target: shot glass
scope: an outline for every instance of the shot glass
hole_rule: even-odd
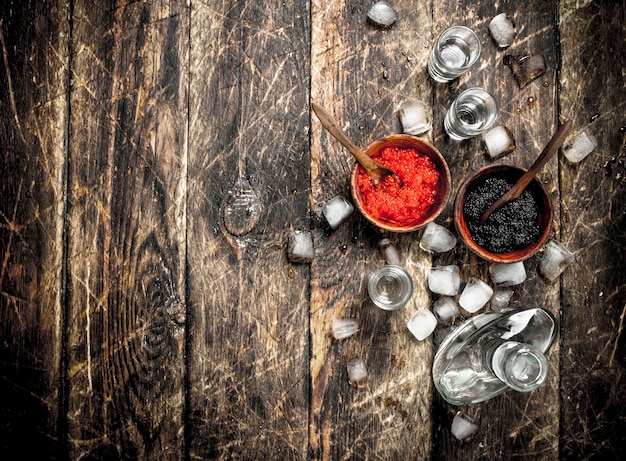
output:
[[[445,30],[438,38],[431,52],[428,64],[428,71],[430,75],[435,81],[443,83],[453,80],[461,75],[474,65],[481,53],[481,44],[476,34],[470,29],[464,26],[454,26]]]
[[[451,139],[458,141],[470,138],[479,134],[490,128],[493,125],[497,118],[499,108],[497,102],[492,94],[483,88],[469,88],[460,93],[451,105],[445,116],[444,123],[445,130]]]
[[[391,311],[399,309],[407,304],[413,293],[413,284],[409,275],[402,267],[395,265],[384,265],[371,274],[368,283],[368,292],[371,299],[375,305],[384,310]]]

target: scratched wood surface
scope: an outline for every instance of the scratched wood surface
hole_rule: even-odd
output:
[[[573,270],[563,277],[561,290],[562,328],[561,351],[561,399],[562,405],[561,452],[563,457],[583,459],[616,459],[626,457],[626,444],[623,436],[626,417],[623,410],[626,400],[624,369],[626,351],[623,333],[626,314],[626,257],[624,231],[626,212],[626,168],[626,87],[624,78],[626,66],[625,39],[626,4],[622,2],[576,2],[569,0],[560,5],[560,37],[562,60],[562,85],[560,103],[562,117],[574,120],[577,129],[584,129],[597,138],[599,146],[582,164],[571,164],[564,159],[560,160],[562,208],[561,240],[576,253],[577,262]]]
[[[308,266],[287,265],[285,255],[289,230],[309,228],[308,80],[309,76],[307,35],[309,16],[305,3],[276,1],[263,3],[195,2],[191,14],[190,126],[188,170],[187,216],[189,323],[188,355],[189,411],[187,428],[189,457],[193,459],[293,459],[307,454],[308,374]]]
[[[38,2],[5,3],[0,8],[0,41],[3,71],[0,75],[2,117],[0,143],[2,149],[0,169],[0,234],[2,261],[0,272],[0,354],[1,380],[0,441],[4,459],[26,456],[40,459],[57,457],[63,443],[65,409],[61,403],[64,392],[62,383],[66,375],[62,358],[65,353],[63,334],[64,301],[67,296],[63,266],[65,190],[66,176],[66,143],[68,71],[67,13],[61,6],[51,8]],[[16,441],[27,439],[25,444]]]
[[[112,2],[9,0],[0,5],[1,101],[0,265],[0,456],[4,459],[492,459],[624,459],[626,447],[624,407],[625,227],[625,3],[582,0],[473,2],[448,0],[391,2],[400,19],[388,30],[377,27],[365,19],[372,2],[313,2],[117,1]],[[549,354],[549,382],[532,394],[506,393],[486,403],[463,408],[480,422],[479,433],[467,442],[454,439],[449,428],[457,407],[447,404],[433,388],[430,368],[435,349],[455,324],[439,327],[431,338],[418,343],[405,327],[412,312],[433,302],[424,277],[433,264],[459,264],[463,279],[488,276],[488,265],[461,247],[436,257],[419,250],[420,233],[386,236],[355,214],[333,233],[324,228],[320,207],[335,195],[349,196],[347,177],[355,161],[323,129],[308,107],[311,98],[326,106],[360,146],[400,130],[396,109],[405,98],[421,99],[433,112],[433,128],[425,135],[448,159],[455,189],[467,173],[489,162],[480,137],[456,144],[446,137],[442,124],[446,109],[461,89],[472,86],[490,88],[500,103],[499,121],[513,132],[518,148],[500,161],[528,167],[559,124],[569,119],[598,138],[598,149],[578,165],[559,155],[540,173],[556,209],[552,237],[564,243],[577,257],[559,280],[550,283],[536,271],[541,253],[526,262],[528,280],[516,288],[513,305],[543,305],[561,319],[560,338]],[[484,50],[477,67],[450,84],[433,84],[425,69],[431,45],[442,30],[455,23],[469,26],[478,33]],[[415,294],[405,309],[391,313],[376,309],[366,296],[367,275],[383,262],[376,243],[384,236],[391,237],[415,283]],[[521,90],[502,60],[506,53],[543,53],[548,67],[545,74]],[[491,17],[504,10],[515,14],[517,38],[508,50],[497,50],[486,29]],[[287,235],[293,229],[312,230],[316,256],[310,264],[293,264],[286,257]],[[351,339],[336,342],[331,335],[332,320],[347,317],[359,320],[362,329]],[[346,361],[362,357],[370,373],[366,383],[355,387],[347,381]],[[436,222],[452,228],[450,205]]]
[[[73,2],[70,112],[69,123],[67,241],[68,300],[67,305],[67,413],[69,456],[77,458],[167,458],[179,454],[183,448],[185,286],[185,140],[187,129],[188,8],[184,2],[133,2],[101,7],[88,2]]]

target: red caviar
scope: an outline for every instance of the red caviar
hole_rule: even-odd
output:
[[[439,173],[430,158],[411,147],[384,147],[373,158],[382,165],[393,171],[396,175],[383,178],[378,185],[374,185],[372,181],[363,168],[359,167],[357,183],[362,199],[362,204],[367,213],[377,220],[390,225],[405,227],[417,224],[425,215],[436,201],[438,189]]]

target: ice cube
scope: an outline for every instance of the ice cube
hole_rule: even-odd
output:
[[[336,196],[327,202],[323,209],[323,213],[331,229],[337,229],[342,222],[354,212],[354,207],[348,200],[341,196]]]
[[[507,55],[503,59],[504,64],[509,67],[520,89],[524,88],[532,81],[544,74],[546,70],[545,60],[542,54],[528,55],[530,54],[514,55]]]
[[[511,152],[516,148],[515,142],[512,134],[508,128],[502,125],[498,125],[485,132],[483,137],[487,151],[492,160],[494,159]]]
[[[507,287],[520,284],[526,280],[527,276],[524,263],[521,261],[513,263],[505,264],[493,264],[489,267],[489,271],[492,281],[497,285],[501,287]]]
[[[563,152],[564,156],[571,162],[576,163],[581,161],[589,155],[597,146],[597,141],[595,137],[585,131],[580,131],[571,142],[570,142],[564,147]]]
[[[560,243],[554,240],[550,240],[546,245],[540,263],[539,270],[548,280],[553,281],[558,278],[565,268],[573,262],[574,256],[571,252]]]
[[[359,330],[359,326],[358,322],[352,319],[335,319],[332,325],[332,329],[334,338],[338,340],[346,339],[354,334]]]
[[[407,326],[411,333],[420,341],[430,336],[437,326],[437,320],[433,313],[428,308],[419,308],[412,316],[408,322]]]
[[[511,299],[514,293],[513,289],[509,287],[499,287],[495,289],[490,301],[490,306],[493,311],[500,311],[508,307]]]
[[[293,262],[297,263],[304,262],[310,262],[314,256],[314,250],[312,236],[311,232],[302,230],[295,230],[290,232],[288,240],[288,259]]]
[[[453,296],[457,294],[460,286],[460,274],[459,267],[455,265],[450,265],[446,266],[437,266],[430,269],[428,276],[428,285],[430,290],[434,293],[450,296]]]
[[[355,358],[348,361],[347,366],[348,378],[351,384],[357,384],[363,381],[367,378],[367,371],[365,363],[362,358]]]
[[[473,278],[469,280],[459,298],[458,304],[469,313],[474,313],[481,309],[490,299],[493,294],[493,289],[483,281],[479,279]]]
[[[515,24],[512,16],[506,13],[500,13],[493,18],[489,24],[488,28],[493,39],[499,48],[506,48],[512,44],[515,36]]]
[[[456,237],[445,227],[431,221],[425,229],[419,244],[423,250],[434,252],[445,252],[454,248],[457,241]]]
[[[393,265],[400,265],[400,256],[398,251],[395,246],[392,245],[390,239],[384,238],[379,241],[379,247],[383,253],[387,262]]]
[[[451,297],[444,296],[438,299],[433,303],[432,310],[435,315],[441,322],[445,322],[450,320],[454,318],[460,314],[457,302]]]
[[[428,117],[425,104],[423,102],[415,100],[405,100],[400,106],[398,112],[404,133],[408,134],[417,135],[421,134],[427,131],[431,128],[432,124],[430,117]]]
[[[378,1],[371,7],[366,16],[374,23],[380,25],[384,27],[388,27],[395,23],[398,19],[396,13],[389,3],[385,1]]]
[[[479,427],[477,423],[465,413],[458,411],[452,421],[451,430],[453,436],[459,440],[464,440],[474,435],[478,432]]]

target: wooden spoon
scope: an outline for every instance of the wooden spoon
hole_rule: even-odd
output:
[[[564,141],[572,126],[572,121],[566,121],[554,134],[539,156],[529,169],[524,173],[511,189],[503,195],[490,206],[481,217],[480,222],[482,225],[487,219],[491,213],[505,204],[519,197],[531,181],[536,175],[558,150],[558,149]]]
[[[339,126],[337,122],[332,115],[317,103],[312,102],[312,107],[323,126],[328,130],[333,137],[343,145],[346,149],[352,153],[355,158],[364,169],[376,186],[384,176],[395,175],[395,173],[374,160],[366,154],[352,142]]]

